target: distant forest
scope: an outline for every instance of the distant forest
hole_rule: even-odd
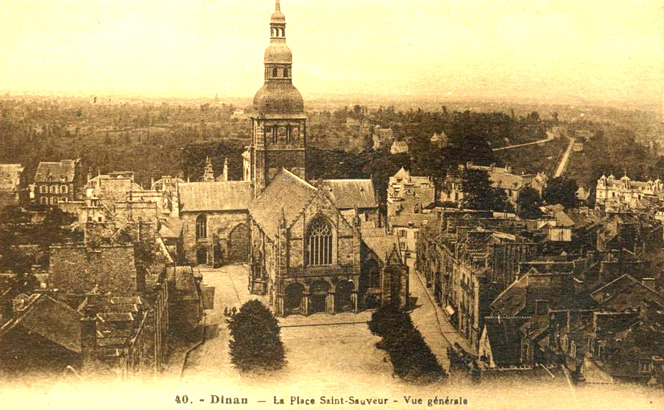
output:
[[[392,107],[369,108],[356,105],[332,111],[317,111],[309,114],[308,130],[309,148],[308,158],[310,178],[374,178],[378,192],[382,197],[389,176],[403,166],[417,174],[429,176],[440,182],[450,168],[469,161],[484,164],[509,162],[516,171],[548,171],[566,144],[563,139],[544,147],[493,153],[492,148],[544,139],[551,127],[562,127],[572,137],[580,130],[587,147],[583,153],[572,157],[570,173],[583,182],[591,181],[598,172],[617,172],[619,168],[626,168],[636,176],[654,175],[661,161],[643,145],[637,143],[635,131],[626,126],[588,120],[560,121],[556,112],[548,113],[545,119],[536,111],[522,116],[501,112],[449,111],[445,105],[434,111],[413,110],[397,111]],[[194,105],[145,103],[102,104],[84,100],[28,100],[6,98],[0,100],[0,163],[23,163],[30,183],[39,162],[81,157],[85,168],[92,174],[123,170],[135,171],[137,182],[147,186],[150,180],[165,175],[176,175],[195,181],[200,179],[207,155],[211,158],[217,175],[222,172],[224,159],[228,158],[231,179],[241,179],[241,154],[248,145],[251,126],[246,114],[231,105],[210,103]],[[391,129],[394,139],[408,142],[409,154],[389,155],[389,143],[374,151],[372,138],[377,129]],[[434,144],[429,140],[434,133],[447,135],[447,145]],[[577,160],[583,154],[583,163]]]

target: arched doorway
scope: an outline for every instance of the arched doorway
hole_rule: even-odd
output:
[[[229,233],[228,250],[227,258],[229,263],[247,262],[248,260],[250,249],[250,237],[249,228],[244,224],[239,224]]]
[[[347,312],[351,312],[355,310],[355,306],[351,297],[353,291],[355,287],[352,281],[344,280],[338,284],[336,288],[335,299],[335,312],[340,313]]]
[[[326,282],[321,280],[314,282],[311,286],[311,313],[327,312],[326,303],[330,288],[330,285]]]
[[[287,315],[295,313],[302,313],[302,302],[304,289],[303,285],[298,283],[294,283],[287,286],[285,290],[284,305],[284,314]]]
[[[196,249],[196,258],[197,264],[207,264],[207,250],[205,247],[201,246]]]
[[[217,268],[221,265],[223,261],[222,250],[220,245],[219,244],[215,244],[213,249],[214,263],[214,267]]]

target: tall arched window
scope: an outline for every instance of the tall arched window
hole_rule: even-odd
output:
[[[307,259],[308,265],[314,266],[323,265],[328,265],[332,264],[332,230],[329,224],[322,218],[318,218],[312,222],[309,226],[307,234]]]
[[[283,71],[283,76],[284,78],[288,78],[289,72],[288,68],[284,68]]]
[[[200,239],[208,237],[207,236],[207,224],[206,215],[202,214],[197,217],[196,222],[196,239]]]
[[[272,76],[273,78],[277,78],[278,76],[278,70],[275,66],[275,68],[273,68],[272,72]]]

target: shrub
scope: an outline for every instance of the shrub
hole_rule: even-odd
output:
[[[285,363],[284,347],[280,337],[280,330],[277,319],[265,305],[256,299],[245,303],[235,315],[228,321],[231,337],[229,344],[230,348],[231,361],[239,370],[244,371],[259,369],[275,370],[283,367]]]
[[[388,304],[381,307],[374,312],[368,326],[372,333],[383,338],[377,347],[387,350],[397,376],[407,381],[419,383],[430,383],[447,375],[440,365],[419,331],[414,326],[409,314],[394,304]]]

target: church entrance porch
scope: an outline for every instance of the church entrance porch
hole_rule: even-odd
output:
[[[315,281],[311,286],[311,313],[314,314],[315,313],[328,312],[328,306],[331,300],[333,300],[334,296],[333,294],[330,294],[330,286],[327,282],[323,281]]]
[[[335,301],[335,313],[351,312],[355,312],[357,310],[357,306],[356,302],[357,298],[356,292],[354,292],[355,288],[354,283],[348,280],[344,280],[339,282],[336,288]]]
[[[297,283],[293,283],[288,286],[285,291],[284,300],[284,315],[295,314],[299,314],[304,313],[303,304],[303,297],[304,289],[303,285]]]

